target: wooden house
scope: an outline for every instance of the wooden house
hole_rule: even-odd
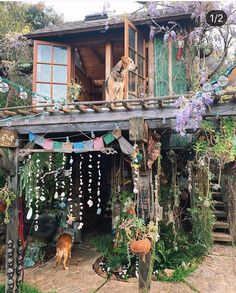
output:
[[[150,26],[153,21],[149,15],[144,12],[137,12],[128,16],[114,16],[110,17],[93,15],[82,21],[71,22],[32,32],[26,37],[33,40],[34,51],[33,70],[33,83],[32,88],[34,93],[32,105],[27,106],[4,108],[0,109],[0,127],[15,130],[24,143],[20,143],[12,152],[11,159],[13,163],[8,169],[11,173],[9,185],[14,192],[18,194],[18,168],[19,156],[23,157],[33,152],[42,151],[42,149],[33,149],[34,144],[28,141],[29,132],[51,138],[64,137],[86,132],[94,132],[98,136],[119,128],[126,139],[133,144],[137,142],[145,155],[147,149],[146,141],[147,126],[150,133],[157,130],[161,133],[165,130],[163,137],[167,149],[171,147],[170,138],[174,130],[175,118],[173,102],[182,94],[190,97],[189,73],[191,69],[182,61],[176,61],[177,48],[170,40],[166,47],[163,43],[163,34],[157,35],[153,41],[149,40]],[[104,89],[105,82],[113,67],[123,56],[130,56],[138,67],[137,71],[128,73],[125,80],[124,99],[111,103]],[[206,113],[206,117],[223,117],[236,115],[236,110],[234,102],[213,105],[211,110]],[[194,25],[189,14],[159,16],[156,20],[161,25],[167,25],[169,21],[177,21],[184,29]],[[145,164],[140,175],[141,188],[145,197],[150,195],[149,172]],[[16,216],[8,225],[7,240],[16,241],[18,221]],[[81,84],[82,92],[76,96],[73,102],[69,97],[70,89],[74,83]],[[186,58],[190,58],[186,49]]]

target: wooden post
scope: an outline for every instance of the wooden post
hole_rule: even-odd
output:
[[[105,51],[105,79],[106,81],[109,76],[111,71],[111,70],[113,66],[113,59],[112,48],[112,44],[111,42],[107,42],[106,44]],[[109,100],[109,98],[107,92],[105,92],[105,100]]]
[[[139,257],[139,263],[138,267],[139,273],[139,293],[148,293],[150,292],[151,284],[151,276],[150,271],[152,264],[152,252],[149,252],[145,257],[145,262],[142,257]]]
[[[9,240],[13,241],[14,254],[13,255],[14,264],[13,269],[14,269],[13,278],[15,281],[15,276],[16,270],[15,272],[16,264],[17,245],[18,235],[18,227],[19,223],[18,214],[18,199],[17,197],[15,201],[13,204],[12,212],[10,216],[10,221],[7,225],[6,234],[6,249],[8,245]],[[10,154],[9,159],[11,160],[12,164],[12,170],[14,175],[9,175],[8,178],[8,186],[10,191],[14,192],[17,196],[18,198],[18,161],[17,150],[15,149],[13,150],[9,150]],[[7,273],[8,265],[8,257],[7,248],[6,250],[6,267],[5,288],[5,293],[10,293],[14,291],[8,287],[10,286],[8,284],[9,278]]]
[[[172,79],[173,81],[172,74],[172,65],[173,67],[172,62],[172,41],[170,38],[169,41],[168,45],[169,51],[169,56],[168,71],[169,87],[169,93],[167,94],[172,95],[173,93],[173,86]]]
[[[154,96],[154,90],[155,72],[155,65],[154,67],[155,62],[154,57],[155,59],[154,52],[154,42],[150,41],[148,43],[148,95],[150,96]]]

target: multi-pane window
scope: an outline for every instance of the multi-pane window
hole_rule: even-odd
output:
[[[145,93],[145,41],[142,35],[133,24],[126,20],[125,25],[126,26],[125,33],[125,55],[127,55],[133,60],[137,67],[137,71],[129,71],[128,76],[128,93],[126,97],[131,98],[136,98],[140,96],[140,94]]]
[[[44,43],[35,41],[35,45],[34,66],[34,73],[33,88],[36,93],[40,95],[48,97],[55,101],[62,101],[66,98],[67,94],[67,88],[69,81],[69,68],[70,52],[67,46],[60,45],[56,45],[52,43]],[[36,105],[46,100],[36,95]]]

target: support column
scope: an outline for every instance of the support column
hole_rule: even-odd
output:
[[[112,43],[110,42],[106,42],[105,53],[105,79],[106,81],[109,76],[111,71],[111,70],[113,66],[113,60],[112,47]],[[109,98],[107,92],[105,92],[105,100],[109,100],[107,99]]]
[[[15,282],[16,276],[16,270],[17,252],[18,230],[19,223],[18,214],[18,162],[17,149],[9,150],[10,153],[9,158],[12,163],[12,169],[11,173],[8,177],[8,186],[9,190],[15,193],[17,197],[15,201],[12,204],[10,217],[10,221],[7,225],[6,233],[6,266],[5,289],[5,293],[13,293],[15,289],[12,289],[11,280],[13,280],[13,287]],[[13,262],[13,272],[9,273],[8,271],[9,265],[11,258]],[[7,250],[11,245],[13,248],[13,252],[12,256]],[[13,279],[12,277],[13,274]]]

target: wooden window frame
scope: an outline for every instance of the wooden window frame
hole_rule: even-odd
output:
[[[36,88],[37,84],[49,84],[50,86],[50,97],[52,101],[53,99],[52,95],[53,93],[53,85],[66,85],[67,87],[67,95],[68,93],[68,88],[70,84],[71,80],[71,65],[72,60],[71,55],[71,46],[67,44],[64,44],[52,42],[34,40],[33,61],[33,79],[32,86],[33,92],[36,92]],[[50,65],[51,72],[50,81],[51,82],[38,81],[37,78],[37,64],[43,64]],[[55,65],[63,66],[67,67],[67,80],[65,83],[57,82],[53,82],[53,66]],[[52,48],[51,62],[44,62],[38,61],[38,45],[44,45],[51,46]],[[67,50],[67,60],[66,64],[54,63],[54,47],[65,47]],[[36,103],[36,99],[34,97],[33,99],[33,105],[37,104]]]
[[[127,99],[129,98],[129,94],[133,96],[135,97],[133,98],[138,98],[138,80],[139,78],[143,79],[143,83],[144,93],[146,90],[146,42],[144,37],[140,31],[139,31],[135,25],[126,18],[125,17],[124,26],[124,54],[125,56],[129,56],[129,50],[133,51],[135,55],[135,59],[134,61],[137,67],[138,67],[138,58],[142,58],[143,60],[143,76],[141,76],[138,72],[134,72],[135,78],[135,92],[129,92],[129,79],[128,72],[125,77],[124,98]],[[129,27],[131,27],[135,32],[135,48],[132,48],[129,44]],[[139,52],[138,48],[139,36],[141,36],[143,40],[143,55]]]

